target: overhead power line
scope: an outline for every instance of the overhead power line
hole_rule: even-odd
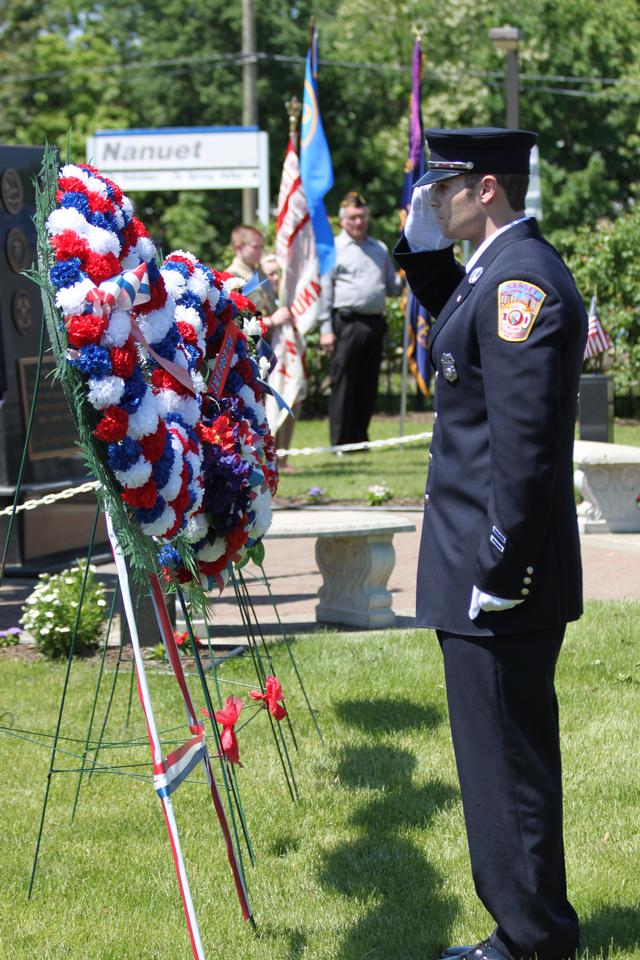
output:
[[[241,51],[224,53],[218,53],[140,61],[130,61],[122,63],[98,64],[92,61],[85,64],[73,64],[63,69],[43,72],[0,74],[0,85],[23,83],[37,83],[79,74],[115,74],[124,72],[158,70],[180,72],[205,64],[213,68],[235,66],[243,66],[247,61],[282,63],[302,65],[306,62],[304,56],[258,52],[246,55]],[[640,96],[640,78],[616,78],[596,76],[582,76],[531,74],[522,73],[519,78],[520,86],[542,92],[588,99],[614,96],[621,99],[635,99],[636,95],[632,88],[637,88]],[[447,84],[459,82],[462,78],[471,76],[493,84],[504,79],[503,71],[484,71],[471,69],[463,71],[425,68],[423,79]],[[411,65],[327,59],[320,59],[319,64],[329,68],[410,75]],[[558,85],[588,85],[612,88],[607,90],[583,90]],[[616,86],[624,86],[623,91],[614,91]]]

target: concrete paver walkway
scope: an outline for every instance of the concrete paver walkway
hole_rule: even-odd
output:
[[[267,539],[265,566],[280,618],[290,633],[321,629],[315,618],[318,590],[322,581],[315,559],[315,541],[311,538]],[[585,599],[628,599],[640,600],[640,534],[587,534],[582,539]],[[413,626],[415,611],[416,570],[422,520],[422,511],[402,511],[401,516],[415,524],[415,532],[396,533],[393,540],[396,556],[396,564],[389,581],[398,628]],[[244,636],[241,618],[232,590],[228,587],[216,604],[212,630],[215,639],[221,641]],[[17,624],[22,604],[33,587],[34,580],[7,579],[0,588],[0,630]],[[279,633],[278,621],[268,592],[264,585],[253,580],[256,569],[250,563],[245,571],[254,605],[265,634]],[[116,572],[112,564],[100,566],[100,573],[109,579]]]

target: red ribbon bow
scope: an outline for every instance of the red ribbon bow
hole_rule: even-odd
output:
[[[234,728],[244,704],[243,700],[239,697],[229,696],[226,701],[224,708],[215,712],[215,720],[223,727],[220,739],[223,752],[228,762],[240,765],[238,743]],[[204,716],[210,717],[209,712],[203,708],[202,712]]]
[[[272,715],[277,721],[281,721],[287,714],[287,710],[278,701],[283,700],[283,693],[281,684],[275,676],[268,675],[265,682],[266,692],[252,690],[249,695],[256,701],[264,701],[267,708]]]

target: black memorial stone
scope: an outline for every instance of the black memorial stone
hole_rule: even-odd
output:
[[[0,145],[0,389],[3,401],[0,410],[0,509],[12,505],[18,479],[20,464],[35,391],[43,316],[39,287],[24,274],[36,260],[35,201],[34,179],[40,170],[43,148]],[[60,491],[88,479],[83,459],[76,445],[77,432],[62,389],[52,375],[54,366],[45,333],[45,354],[40,374],[38,397],[33,416],[32,431],[21,482],[20,502]],[[86,553],[95,513],[95,495],[86,494],[18,514],[7,558],[9,573],[43,569],[65,563]],[[9,520],[3,516],[0,520],[0,544],[4,545]],[[101,521],[98,542],[106,544],[106,532]]]

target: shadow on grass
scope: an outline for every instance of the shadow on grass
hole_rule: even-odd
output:
[[[433,729],[444,720],[444,713],[432,705],[419,705],[409,700],[398,698],[381,698],[377,699],[343,701],[335,705],[335,711],[339,719],[350,726],[359,728],[374,735],[424,728]]]
[[[605,905],[588,917],[581,921],[581,950],[588,949],[590,956],[601,954],[606,957],[610,947],[612,953],[616,951],[630,951],[640,947],[640,907],[623,905]]]
[[[406,837],[406,827],[427,828],[437,813],[456,800],[457,790],[441,781],[432,781],[419,789],[411,782],[417,759],[408,751],[381,744],[342,749],[338,763],[339,781],[346,789],[368,787],[376,792],[371,799],[355,809],[350,822],[361,831],[357,839],[342,844],[325,854],[319,877],[321,883],[355,902],[359,914],[338,945],[337,954],[342,960],[383,960],[433,955],[447,942],[452,923],[458,912],[458,900],[442,893],[442,876],[429,862],[420,847]]]

